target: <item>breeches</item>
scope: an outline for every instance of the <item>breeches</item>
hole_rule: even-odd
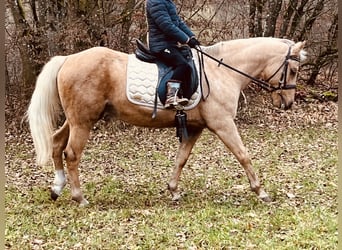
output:
[[[173,67],[174,71],[173,75],[172,75],[171,79],[175,80],[179,80],[183,82],[184,82],[185,77],[190,74],[191,70],[191,69],[186,60],[179,50],[174,47],[170,47],[165,49],[158,53],[157,52],[157,57],[161,60],[167,65]]]

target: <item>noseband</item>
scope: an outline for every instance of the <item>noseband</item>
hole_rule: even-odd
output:
[[[201,47],[197,46],[195,49],[200,53],[204,55],[217,62],[218,62],[218,66],[222,65],[242,75],[251,79],[253,83],[270,92],[273,92],[279,90],[284,90],[295,89],[297,85],[293,84],[287,84],[287,76],[288,66],[289,60],[294,60],[300,62],[299,58],[295,56],[291,56],[291,45],[289,48],[286,56],[284,61],[276,71],[265,81],[251,76],[227,64],[223,62],[223,59],[218,60],[218,59],[202,51]],[[275,87],[269,84],[269,81],[283,68],[282,74],[277,87]],[[206,81],[208,81],[207,79],[206,77]]]

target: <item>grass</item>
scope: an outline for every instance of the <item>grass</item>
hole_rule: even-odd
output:
[[[254,168],[274,201],[268,204],[261,202],[249,189],[248,181],[243,170],[232,155],[216,137],[206,130],[196,145],[181,178],[180,187],[184,193],[180,202],[172,202],[166,186],[172,167],[178,143],[173,130],[154,130],[127,128],[118,131],[100,130],[93,134],[83,155],[80,172],[84,193],[90,203],[88,207],[80,208],[70,198],[69,184],[56,202],[49,200],[49,189],[54,175],[52,167],[40,168],[34,166],[32,144],[28,138],[24,144],[19,137],[6,141],[6,169],[7,181],[5,190],[6,218],[5,241],[7,249],[337,249],[337,129],[321,123],[293,126],[271,127],[258,124],[240,125],[241,135],[252,157]]]

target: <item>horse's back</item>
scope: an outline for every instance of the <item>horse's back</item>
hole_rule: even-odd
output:
[[[127,54],[119,51],[116,51],[106,47],[95,47],[73,54],[69,55],[64,67],[77,67],[77,70],[83,69],[83,67],[93,67],[98,69],[98,65],[105,66],[109,66],[113,63],[117,62],[122,63],[127,62]]]
[[[118,119],[134,125],[153,127],[169,127],[174,125],[174,116],[173,112],[159,111],[156,119],[151,118],[153,109],[137,105],[129,102],[126,93],[127,66],[128,54],[101,47],[95,47],[69,56],[59,73],[58,80],[58,88],[61,101],[68,122],[74,125],[80,124],[91,127],[97,121],[103,117]]]

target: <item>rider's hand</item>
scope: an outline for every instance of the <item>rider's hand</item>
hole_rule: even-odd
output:
[[[200,45],[200,43],[195,37],[191,37],[188,42],[188,44],[191,48],[195,48],[195,47]]]

